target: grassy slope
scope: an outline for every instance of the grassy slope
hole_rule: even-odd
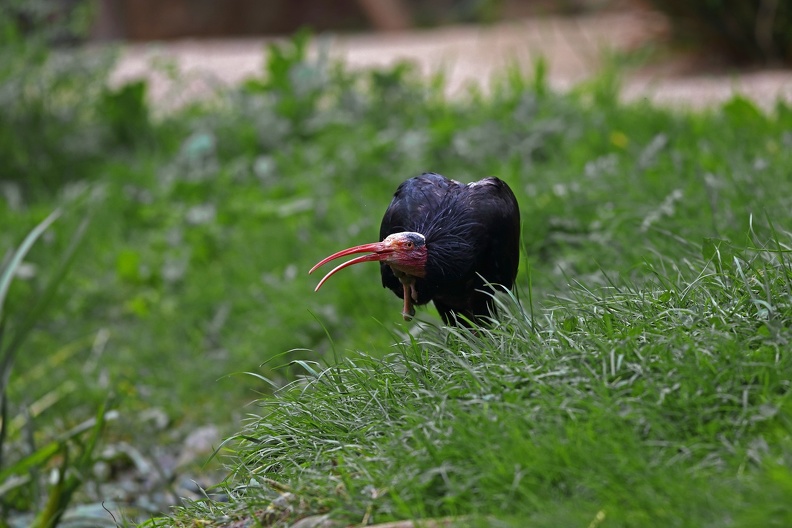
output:
[[[380,351],[353,355],[324,371],[306,364],[307,377],[265,401],[234,445],[232,490],[238,501],[219,510],[270,522],[324,511],[353,524],[403,518],[473,515],[462,524],[563,525],[675,526],[784,525],[792,520],[792,502],[789,327],[792,322],[790,239],[790,111],[782,106],[775,117],[763,116],[746,100],[736,99],[715,112],[684,116],[643,106],[616,105],[611,80],[605,77],[569,96],[548,95],[541,86],[512,79],[491,97],[426,110],[427,118],[414,120],[404,135],[433,138],[439,129],[451,137],[424,152],[449,174],[464,179],[492,172],[514,185],[523,206],[525,258],[519,295],[535,300],[529,315],[514,308],[492,330],[473,335],[429,328],[407,343],[394,334],[396,352],[380,361]],[[184,518],[218,515],[197,504]]]
[[[771,254],[742,255],[735,267],[719,273],[693,265],[641,288],[621,287],[595,293],[577,286],[573,299],[560,301],[535,320],[507,300],[502,317],[491,329],[472,334],[465,331],[431,328],[381,361],[366,355],[353,357],[322,372],[314,372],[263,404],[262,418],[253,421],[238,441],[239,466],[232,479],[246,518],[251,510],[261,512],[287,488],[290,494],[261,518],[272,521],[328,511],[344,523],[409,518],[475,515],[461,524],[493,525],[495,518],[513,526],[585,526],[604,516],[609,526],[783,526],[792,519],[792,446],[789,391],[789,325],[792,320],[792,258],[782,263]]]
[[[380,490],[370,513],[378,518],[475,512],[534,517],[537,524],[590,519],[600,510],[637,526],[645,516],[683,525],[688,518],[720,524],[719,507],[739,515],[771,515],[790,485],[783,461],[789,457],[788,363],[789,271],[740,247],[787,244],[792,195],[792,110],[783,106],[770,118],[740,98],[711,113],[681,115],[643,105],[618,105],[613,77],[605,76],[567,96],[549,93],[541,79],[506,78],[489,94],[452,102],[404,68],[356,75],[303,56],[296,45],[272,54],[266,76],[221,97],[212,105],[153,120],[135,90],[96,94],[65,82],[52,84],[43,103],[28,89],[7,112],[2,134],[25,143],[15,147],[19,181],[31,182],[23,204],[0,203],[0,243],[8,248],[70,193],[63,181],[86,179],[99,184],[100,198],[69,208],[50,238],[30,255],[42,274],[87,210],[94,216],[90,233],[48,321],[43,321],[20,361],[11,388],[13,402],[34,400],[67,379],[80,379],[79,390],[49,410],[75,423],[88,416],[109,389],[123,395],[122,413],[134,428],[134,410],[162,407],[174,418],[230,425],[254,390],[269,390],[254,377],[223,377],[249,369],[282,383],[303,369],[289,360],[330,358],[333,345],[360,368],[341,363],[333,382],[284,391],[266,422],[252,422],[246,434],[274,438],[277,452],[242,443],[241,456],[297,489],[312,509],[341,508],[358,522],[366,513],[372,489]],[[526,306],[530,284],[536,333],[519,317],[480,339],[430,331],[389,359],[379,361],[404,335],[398,300],[380,287],[375,265],[345,271],[315,295],[306,270],[328,252],[373,239],[390,194],[400,181],[427,169],[466,181],[492,174],[509,181],[523,207],[525,252],[518,291]],[[748,265],[735,268],[727,257],[719,274],[701,260],[704,237],[729,240]],[[22,306],[37,284],[37,277],[15,284],[10,306]],[[266,504],[273,492],[263,489],[246,499]],[[109,339],[102,348],[93,339],[104,328]],[[232,486],[250,478],[242,466]],[[38,133],[42,121],[53,138]]]

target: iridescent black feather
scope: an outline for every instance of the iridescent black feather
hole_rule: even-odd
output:
[[[492,314],[493,306],[491,297],[486,291],[485,283],[498,284],[510,290],[513,286],[519,262],[520,215],[517,201],[506,183],[496,178],[488,178],[466,185],[433,173],[426,173],[401,183],[383,218],[380,231],[380,241],[392,233],[414,231],[424,235],[428,252],[425,277],[416,279],[417,304],[425,304],[433,300],[446,324],[454,323],[458,314],[473,320]],[[403,294],[403,287],[387,264],[380,264],[383,286],[389,288],[400,298]]]

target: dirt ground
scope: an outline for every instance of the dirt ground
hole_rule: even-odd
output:
[[[598,71],[607,53],[646,49],[663,30],[664,22],[658,15],[640,10],[573,17],[522,18],[487,26],[459,26],[394,33],[373,33],[318,36],[313,45],[313,53],[326,48],[332,58],[340,58],[353,67],[386,65],[405,59],[416,63],[423,72],[445,71],[450,95],[461,93],[468,84],[475,83],[486,90],[494,74],[512,63],[529,72],[538,56],[548,61],[550,84],[559,89],[567,89]],[[190,40],[125,46],[113,80],[118,81],[144,76],[150,79],[153,99],[168,105],[201,95],[213,86],[235,83],[259,72],[262,67],[265,44],[274,39]],[[629,70],[623,89],[624,99],[648,98],[660,104],[694,108],[712,106],[739,92],[770,109],[778,97],[792,103],[792,70],[704,71],[689,61],[676,56],[672,58],[653,59],[639,68]],[[188,85],[176,88],[166,75],[151,65],[168,61],[188,77]]]

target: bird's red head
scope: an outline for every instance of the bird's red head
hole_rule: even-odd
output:
[[[382,261],[398,272],[415,277],[424,277],[427,257],[427,250],[425,237],[421,234],[416,232],[401,232],[389,235],[382,242],[361,245],[346,249],[333,254],[316,264],[308,273],[313,273],[316,269],[328,262],[347,255],[362,253],[371,253],[353,259],[338,266],[328,273],[319,283],[315,289],[316,291],[334,274],[344,268],[358,263],[372,261]]]

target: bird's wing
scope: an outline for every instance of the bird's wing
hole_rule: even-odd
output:
[[[471,227],[466,234],[474,261],[468,273],[459,275],[465,279],[441,291],[433,299],[446,324],[454,321],[452,315],[461,315],[471,319],[488,316],[494,312],[493,300],[483,282],[501,285],[509,289],[513,287],[519,263],[520,216],[517,201],[508,185],[500,179],[492,177],[468,184],[459,199],[470,218]]]
[[[415,231],[418,227],[420,221],[424,218],[441,203],[450,189],[464,187],[460,184],[435,173],[425,173],[419,176],[404,181],[397,189],[390,204],[383,217],[380,229],[380,241],[390,234],[407,231]],[[381,263],[381,272],[383,286],[392,290],[400,297],[403,293],[402,286],[387,264]]]
[[[477,265],[477,272],[490,282],[500,284],[508,288],[513,286],[519,263],[520,216],[518,203],[512,191],[506,183],[493,176],[467,185],[472,212],[478,224],[482,226],[481,232],[484,233],[489,243],[489,251],[482,255]]]
[[[380,231],[380,240],[393,233],[416,230],[417,222],[426,217],[428,213],[438,207],[450,189],[463,186],[456,182],[434,173],[425,173],[420,176],[406,180],[398,187],[390,204],[382,220]]]

